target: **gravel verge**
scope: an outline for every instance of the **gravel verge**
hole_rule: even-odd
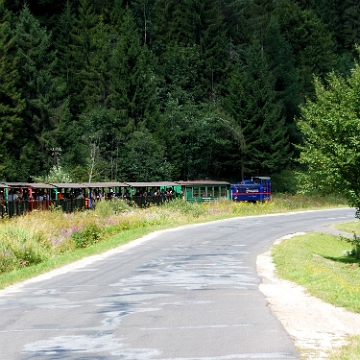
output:
[[[317,360],[328,359],[327,354],[332,350],[345,344],[347,336],[360,335],[360,314],[356,314],[324,302],[317,298],[309,295],[303,287],[289,281],[278,278],[275,274],[275,265],[272,260],[270,250],[258,256],[257,261],[257,271],[262,280],[260,286],[260,290],[265,296],[273,313],[277,316],[294,342],[299,351],[303,357],[309,360]],[[277,240],[274,244],[277,244],[284,240],[300,234],[301,233],[295,233]],[[329,228],[329,230],[324,232],[335,233],[335,230]],[[336,230],[336,234],[340,233]]]

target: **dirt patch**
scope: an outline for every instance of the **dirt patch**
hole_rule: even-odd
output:
[[[305,358],[311,360],[318,360],[327,359],[327,353],[331,350],[345,344],[347,336],[356,335],[360,335],[360,314],[355,314],[344,309],[333,306],[307,294],[304,288],[289,281],[275,277],[275,266],[269,251],[257,257],[257,269],[259,276],[263,279],[259,289],[266,297],[273,312],[281,322],[293,340],[296,347],[300,349]],[[279,239],[276,243],[289,238],[300,234],[292,234],[292,235]]]

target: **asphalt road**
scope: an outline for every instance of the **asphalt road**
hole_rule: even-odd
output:
[[[355,211],[350,209],[339,209],[277,215],[239,218],[180,228],[152,235],[104,255],[80,262],[12,288],[0,292],[0,360],[25,359],[69,359],[182,360],[285,359],[300,359],[291,339],[271,310],[259,288],[260,280],[256,272],[256,257],[269,249],[273,241],[289,233],[311,231],[333,223],[354,220]]]

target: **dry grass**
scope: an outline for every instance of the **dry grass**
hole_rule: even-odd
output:
[[[146,209],[141,209],[129,206],[121,200],[99,203],[94,211],[86,211],[67,214],[59,210],[33,212],[28,215],[0,220],[0,274],[11,271],[24,268],[47,261],[63,254],[70,254],[75,250],[88,247],[104,241],[119,233],[141,228],[150,230],[155,227],[172,227],[187,223],[202,222],[231,217],[276,213],[302,209],[309,209],[339,206],[344,206],[344,202],[336,198],[329,199],[300,196],[289,196],[284,195],[275,197],[269,202],[252,204],[243,202],[219,201],[208,203],[190,203],[180,200],[174,200],[162,206],[156,206]]]

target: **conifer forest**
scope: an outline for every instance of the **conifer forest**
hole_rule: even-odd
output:
[[[219,179],[233,182],[252,175],[271,176],[297,167],[298,146],[302,141],[302,135],[296,123],[301,107],[314,96],[314,78],[324,80],[331,71],[347,76],[359,57],[356,45],[360,43],[360,1],[353,0],[28,0],[0,0],[0,180],[5,181],[32,181],[33,177],[46,175],[55,164],[66,170],[74,181],[141,181]]]

